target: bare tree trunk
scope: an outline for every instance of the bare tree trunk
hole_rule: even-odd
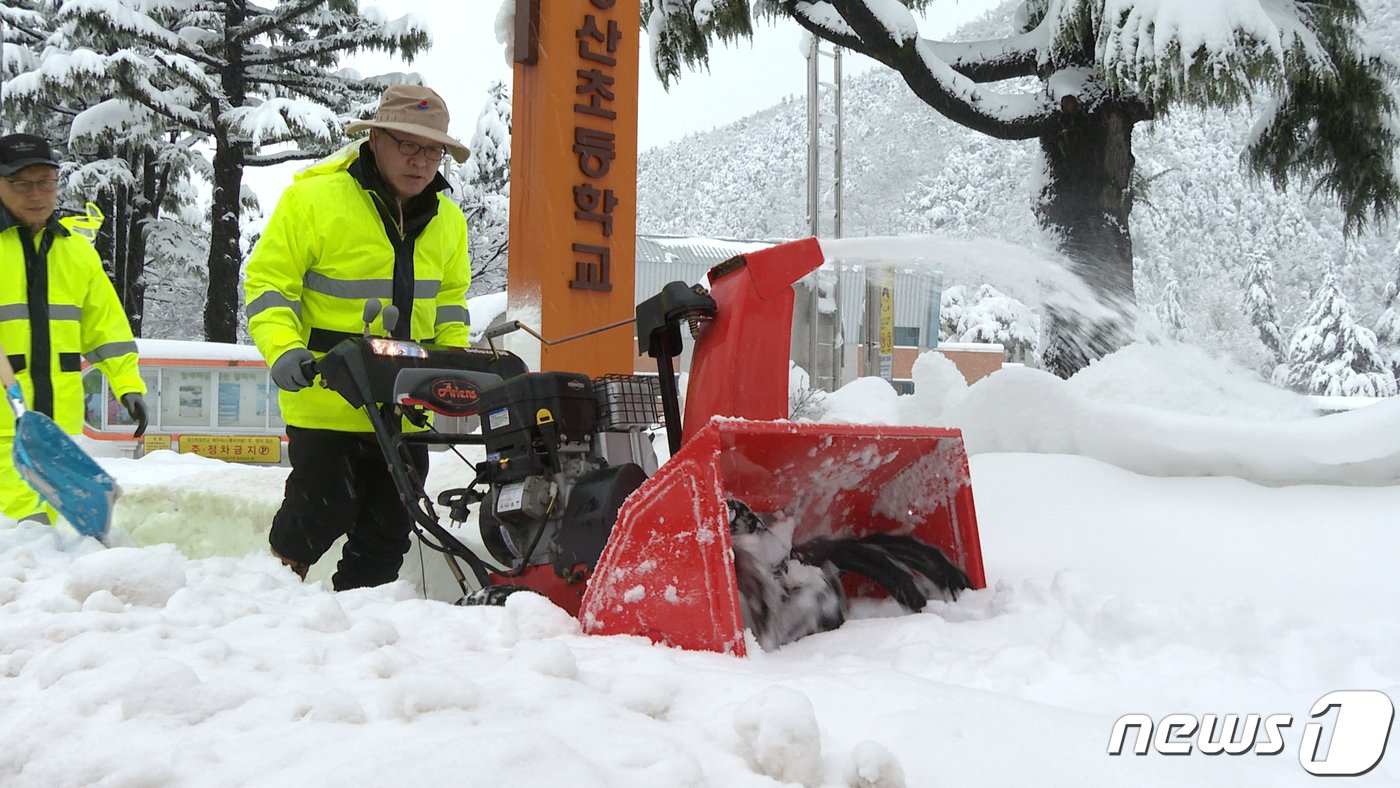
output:
[[[236,343],[239,274],[242,258],[240,246],[240,193],[243,169],[243,150],[222,138],[217,144],[213,164],[213,185],[210,248],[208,263],[208,288],[204,319],[206,341]]]
[[[145,275],[147,240],[152,226],[159,216],[159,205],[155,197],[157,181],[154,150],[147,149],[141,159],[141,188],[133,203],[127,241],[126,266],[121,272],[122,280],[118,287],[133,333],[137,336],[142,336],[146,286]]]
[[[131,187],[122,185],[114,188],[114,213],[109,220],[113,225],[111,261],[113,269],[113,282],[129,321],[132,322],[133,313],[130,302],[129,286],[130,254],[130,240],[133,235],[139,235],[139,230],[132,226],[138,220],[133,209]],[[137,326],[133,323],[132,328],[135,333]]]
[[[143,175],[142,189],[120,186],[103,190],[93,199],[105,217],[94,243],[100,257],[110,268],[110,276],[134,334],[140,337],[145,288],[144,278],[147,226],[157,217],[158,205],[146,195],[150,194],[153,152],[149,150],[125,151],[121,152],[104,149],[100,154],[102,158],[120,158],[129,162],[135,172]]]
[[[1130,146],[1133,126],[1148,115],[1139,105],[1105,105],[1089,115],[1066,106],[1059,129],[1040,138],[1047,172],[1037,209],[1042,226],[1056,235],[1062,252],[1074,262],[1078,274],[1108,302],[1131,305],[1134,299],[1133,250],[1129,221],[1133,203],[1131,180],[1135,160]],[[1067,378],[1092,361],[1120,347],[1124,341],[1125,324],[1091,321],[1051,309],[1046,317],[1045,344],[1042,353],[1047,370]]]
[[[207,296],[205,310],[205,337],[207,341],[235,343],[237,339],[238,282],[242,259],[240,240],[241,187],[246,148],[233,139],[230,129],[221,125],[215,136],[215,151],[213,159],[213,188]],[[247,89],[243,44],[234,36],[246,20],[246,9],[243,3],[225,3],[223,10],[227,61],[219,73],[228,107],[244,106]],[[211,107],[216,118],[224,107]]]

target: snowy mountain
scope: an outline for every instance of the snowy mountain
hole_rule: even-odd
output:
[[[1267,252],[1275,267],[1280,328],[1286,340],[1303,317],[1328,260],[1335,264],[1338,284],[1361,324],[1372,327],[1384,308],[1383,293],[1400,263],[1400,221],[1366,231],[1348,254],[1338,208],[1300,188],[1281,193],[1245,174],[1239,158],[1259,108],[1242,107],[1231,111],[1181,110],[1138,128],[1135,146],[1141,189],[1133,219],[1139,305],[1148,313],[1174,289],[1186,316],[1181,338],[1230,355],[1258,370],[1269,366],[1267,354],[1241,305],[1248,254]],[[1036,142],[1002,142],[954,125],[918,100],[894,72],[878,69],[845,81],[845,234],[849,236],[930,233],[962,238],[985,236],[1016,242],[1043,241],[1030,209],[1039,153]],[[754,238],[798,237],[806,234],[806,99],[798,96],[736,123],[642,153],[639,164],[638,231]],[[1400,10],[1381,0],[1368,1],[1367,42],[1384,52],[1400,51]],[[959,39],[991,38],[1009,31],[1012,2],[960,31]],[[980,285],[984,282],[948,281],[946,285]]]

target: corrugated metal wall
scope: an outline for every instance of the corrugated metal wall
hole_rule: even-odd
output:
[[[939,297],[936,275],[925,271],[896,271],[894,278],[894,323],[896,327],[919,328],[921,343],[928,343],[924,331],[929,320],[929,311],[934,299]],[[864,312],[864,301],[866,290],[866,267],[843,266],[841,273],[841,304],[843,331],[848,340],[858,341]]]
[[[695,238],[682,238],[663,236],[638,236],[636,255],[636,298],[638,302],[657,294],[666,283],[679,280],[691,285],[700,281],[712,267],[736,255],[770,246],[772,243]]]
[[[659,236],[638,236],[636,262],[636,298],[638,302],[654,295],[667,283],[679,280],[691,284],[700,281],[711,267],[735,255],[773,245],[765,242]],[[919,328],[921,342],[927,344],[925,333],[933,300],[939,296],[936,275],[926,271],[896,271],[894,281],[895,312],[894,317],[896,327]],[[866,267],[842,266],[840,292],[843,333],[852,342],[860,336],[866,283]]]

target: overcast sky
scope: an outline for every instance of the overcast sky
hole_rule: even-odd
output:
[[[707,131],[772,106],[788,96],[806,97],[806,63],[801,46],[802,32],[794,22],[782,21],[775,23],[757,22],[754,41],[713,48],[710,71],[688,72],[667,92],[649,68],[648,43],[642,30],[635,31],[643,38],[638,140],[642,150],[672,142],[692,132]],[[511,70],[495,35],[495,21],[500,5],[499,0],[470,0],[464,3],[426,2],[419,0],[379,0],[362,7],[377,7],[392,19],[413,13],[427,21],[434,40],[431,49],[408,64],[380,55],[357,58],[349,64],[366,75],[398,71],[416,72],[447,101],[452,117],[450,132],[468,144],[492,80],[511,80]],[[1004,0],[938,0],[920,28],[926,36],[941,36],[999,4]],[[244,181],[264,198],[264,206],[269,212],[280,190],[288,184],[295,166],[248,170]],[[878,66],[874,61],[848,53],[842,60],[847,77]]]
[[[806,65],[801,48],[801,30],[794,23],[783,21],[776,24],[758,23],[754,41],[714,50],[710,72],[687,72],[668,94],[650,70],[645,54],[648,46],[643,31],[643,66],[639,124],[640,148],[645,149],[673,141],[691,132],[708,130],[778,103],[785,96],[805,96]],[[444,95],[453,114],[452,132],[467,141],[486,98],[486,90],[493,79],[510,80],[511,71],[495,37],[494,22],[500,3],[496,0],[474,0],[464,3],[426,3],[416,0],[383,0],[373,3],[392,18],[412,13],[426,19],[433,34],[433,49],[407,66],[381,58],[358,66],[367,73],[388,70],[415,71],[422,74],[427,84]],[[925,35],[940,35],[1000,4],[1001,0],[942,0],[934,3],[933,19],[922,24]],[[876,65],[867,58],[844,58],[846,74],[857,73]]]

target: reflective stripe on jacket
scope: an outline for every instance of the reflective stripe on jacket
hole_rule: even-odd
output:
[[[105,375],[115,396],[147,392],[139,373],[137,349],[125,312],[95,250],[86,238],[70,231],[54,218],[38,234],[21,225],[0,205],[0,343],[16,372],[28,408],[49,414],[68,434],[81,432],[85,397],[80,374],[84,356]],[[0,407],[0,436],[13,436],[14,418],[10,407]],[[36,266],[42,269],[40,276],[29,276]]]
[[[270,366],[289,349],[306,347],[319,359],[339,335],[362,335],[365,300],[378,299],[385,307],[393,301],[395,254],[388,227],[377,205],[394,205],[365,187],[349,170],[359,157],[360,147],[354,145],[298,174],[292,185],[285,190],[246,265],[245,300],[249,334]],[[471,280],[465,216],[451,200],[435,191],[436,211],[412,243],[413,274],[412,315],[399,317],[400,337],[464,348],[468,343],[466,291]],[[349,406],[338,394],[316,385],[297,392],[278,392],[284,422],[299,427],[364,432],[371,430],[367,415]],[[373,334],[386,337],[381,314],[369,327]]]

